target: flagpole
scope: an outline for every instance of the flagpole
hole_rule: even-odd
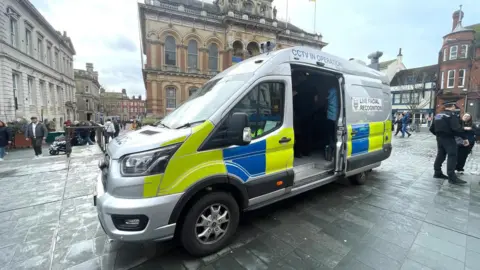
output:
[[[314,1],[314,6],[315,4],[314,11],[314,32],[316,35],[316,13],[317,3],[318,2]]]
[[[286,0],[286,28],[288,28],[288,0]]]

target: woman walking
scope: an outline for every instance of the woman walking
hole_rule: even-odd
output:
[[[3,161],[4,158],[6,153],[6,148],[12,141],[12,135],[10,131],[6,125],[3,121],[0,121],[0,161]]]
[[[402,129],[402,120],[403,114],[398,114],[396,118],[395,123],[397,125],[396,130],[395,136],[399,135],[398,134]]]
[[[456,171],[461,174],[465,173],[464,172],[464,167],[468,156],[471,152],[476,140],[475,135],[475,129],[473,124],[471,115],[467,113],[465,113],[462,118],[462,127],[467,137],[469,144],[468,146],[460,145],[458,145],[457,163],[456,167]]]

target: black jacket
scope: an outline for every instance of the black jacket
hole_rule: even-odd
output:
[[[12,141],[12,135],[11,130],[7,127],[0,127],[0,147],[4,147],[7,146],[9,141]]]
[[[460,137],[466,141],[467,137],[460,123],[460,119],[454,112],[448,111],[442,111],[435,116],[429,130],[433,134],[438,137],[450,137],[452,138],[456,136]]]

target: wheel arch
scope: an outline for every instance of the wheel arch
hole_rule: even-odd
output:
[[[248,194],[245,185],[239,180],[229,175],[214,175],[197,182],[188,188],[175,206],[169,218],[169,224],[178,223],[185,215],[185,213],[195,201],[196,198],[200,197],[209,192],[214,191],[223,191],[232,193],[241,211],[248,207]]]

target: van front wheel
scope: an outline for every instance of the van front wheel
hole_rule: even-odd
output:
[[[368,175],[369,171],[365,171],[358,174],[348,177],[351,183],[355,185],[361,185],[365,184],[368,178]]]
[[[239,221],[239,208],[237,203],[232,195],[225,192],[213,192],[205,195],[196,202],[187,213],[185,217],[180,236],[182,244],[189,253],[195,256],[205,256],[211,254],[220,250],[229,243],[237,228]]]

